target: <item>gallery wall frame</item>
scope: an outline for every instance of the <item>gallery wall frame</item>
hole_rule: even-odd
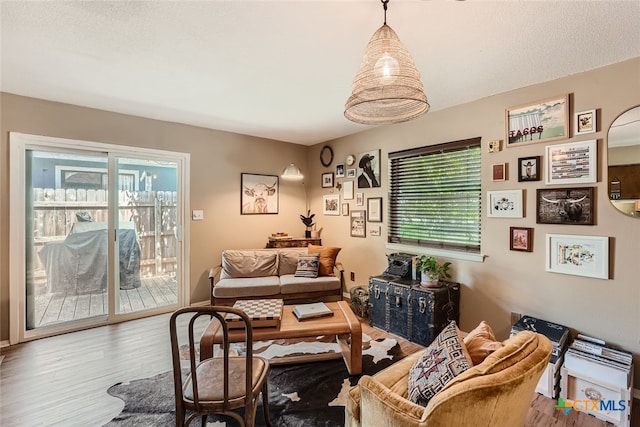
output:
[[[372,198],[367,198],[367,221],[372,222],[382,222],[382,197],[376,197]]]
[[[354,181],[344,181],[343,186],[343,200],[353,200],[354,198]]]
[[[533,143],[550,142],[555,140],[566,139],[570,137],[569,128],[569,95],[565,94],[533,102],[512,107],[505,110],[506,147],[514,147]]]
[[[528,157],[518,158],[518,182],[535,181],[541,181],[541,156],[532,156]]]
[[[596,201],[594,197],[595,191],[595,187],[567,187],[565,188],[545,188],[536,190],[536,223],[541,224],[586,225],[595,225],[595,209]]]
[[[355,201],[356,206],[364,206],[364,194],[365,193],[359,192],[355,194],[355,198],[356,202]]]
[[[349,204],[347,203],[342,203],[342,209],[341,207],[342,215],[344,216],[348,216],[349,214]]]
[[[241,173],[241,215],[272,214],[278,214],[279,206],[279,180],[278,176],[247,173]]]
[[[532,243],[533,245],[533,228],[525,227],[516,227],[512,226],[510,229],[510,250],[515,251],[532,252],[533,250]]]
[[[366,237],[366,215],[365,210],[353,210],[350,214],[350,225],[351,231],[350,233],[351,237]]]
[[[595,183],[597,179],[597,140],[587,140],[575,142],[545,146],[545,184],[552,185],[557,185]]]
[[[609,279],[609,237],[603,236],[567,235],[565,234],[546,234],[546,271],[557,273],[589,277],[603,279]]]
[[[335,178],[341,178],[345,177],[345,164],[343,163],[339,163],[337,164],[336,165]]]
[[[322,184],[322,188],[333,188],[334,186],[334,174],[335,173],[332,172],[328,173],[322,173],[321,184]]]
[[[597,113],[595,109],[579,112],[574,114],[574,134],[579,135],[593,133],[597,132]]]
[[[332,194],[328,195],[323,195],[323,215],[329,215],[340,216],[340,196],[337,194]]]
[[[524,213],[523,204],[523,189],[517,189],[515,190],[487,191],[488,208],[487,217],[504,218],[522,218]]]
[[[499,163],[497,164],[492,164],[492,180],[495,181],[505,181],[506,179],[506,163]]]
[[[380,187],[381,179],[380,173],[381,167],[380,149],[359,153],[357,156],[357,175],[358,173],[357,182],[357,188],[363,188]]]

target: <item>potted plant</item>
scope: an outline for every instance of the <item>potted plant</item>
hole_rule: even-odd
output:
[[[305,238],[310,238],[311,236],[311,232],[315,223],[313,223],[313,219],[315,215],[310,213],[310,209],[307,210],[307,216],[301,215],[300,214],[300,218],[303,223],[306,227],[305,234]]]
[[[421,273],[421,285],[425,287],[439,287],[439,279],[446,279],[451,277],[448,271],[450,267],[451,263],[447,262],[440,264],[435,257],[431,256],[423,255],[417,259],[417,268]]]

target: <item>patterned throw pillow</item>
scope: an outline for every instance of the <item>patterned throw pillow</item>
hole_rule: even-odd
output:
[[[427,348],[411,369],[409,376],[408,391],[408,396],[411,401],[422,406],[426,406],[431,398],[441,390],[450,381],[456,376],[470,368],[470,363],[465,356],[463,349],[464,344],[458,334],[455,322],[451,321]]]
[[[301,253],[298,257],[297,268],[294,276],[297,277],[315,278],[318,277],[319,263],[319,254],[305,254]]]

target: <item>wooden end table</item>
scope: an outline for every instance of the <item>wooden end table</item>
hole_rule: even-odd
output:
[[[318,361],[342,357],[350,375],[356,375],[362,373],[362,329],[359,321],[346,301],[324,303],[333,311],[334,315],[330,316],[299,321],[292,312],[294,305],[284,305],[280,327],[253,328],[253,337],[254,341],[294,338],[313,337],[320,335],[335,335],[341,348],[341,353],[330,353],[318,355],[307,355],[295,357],[286,357],[269,363],[275,364],[296,363],[304,361]],[[214,344],[221,343],[221,328],[218,321],[213,319],[203,333],[200,340],[200,359],[204,360],[213,356]],[[239,342],[244,341],[244,329],[230,329],[229,334],[230,342]]]

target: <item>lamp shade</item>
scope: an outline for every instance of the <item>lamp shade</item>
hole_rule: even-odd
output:
[[[386,23],[375,32],[366,48],[364,57],[352,86],[352,94],[346,102],[344,114],[346,118],[357,123],[377,125],[399,123],[417,118],[428,111],[429,106],[419,74],[409,52],[400,41],[396,33]]]
[[[290,163],[283,171],[280,177],[286,180],[302,180],[304,177],[300,168],[297,167],[294,163]]]

